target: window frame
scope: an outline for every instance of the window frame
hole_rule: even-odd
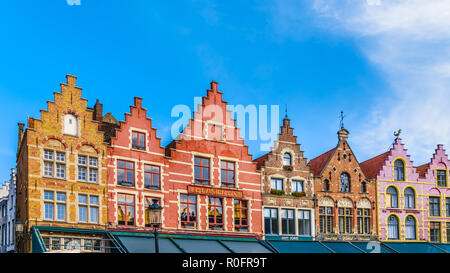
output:
[[[238,199],[234,199],[233,202],[234,222],[234,230],[238,232],[249,232],[249,220],[248,222],[249,209],[248,204],[249,204],[247,200]],[[241,216],[245,214],[245,217]]]
[[[146,133],[133,130],[132,129],[131,140],[131,145],[132,149],[142,150],[145,151],[146,149]],[[135,146],[134,139],[135,139],[134,137],[136,134],[136,138],[137,142]],[[142,141],[141,136],[143,136],[143,140]]]
[[[429,201],[428,203],[429,209],[429,216],[434,217],[440,217],[441,215],[441,210],[440,206],[441,204],[441,200],[440,196],[430,196],[428,197]],[[437,202],[431,202],[434,201],[437,200]],[[435,212],[437,212],[437,215],[435,215]],[[437,209],[436,207],[437,205]]]
[[[44,220],[50,221],[65,222],[67,218],[67,192],[48,190],[44,190],[44,196],[43,200],[44,204]],[[59,219],[59,206],[64,206],[64,219]],[[47,215],[47,209],[46,205],[51,205],[52,207],[52,218],[48,218]],[[52,195],[52,199],[47,199],[46,197],[46,193],[51,193]],[[64,199],[63,201],[58,199],[59,194],[64,194]]]
[[[447,187],[448,185],[448,179],[447,170],[445,169],[436,169],[436,183],[437,187]],[[438,174],[440,173],[443,173],[445,178],[445,180],[441,182],[439,178],[442,177]],[[443,184],[440,183],[444,182],[443,183]]]
[[[194,156],[194,183],[204,185],[211,185],[211,158],[199,156]],[[206,179],[203,175],[203,172],[204,168],[208,170],[208,174]],[[200,170],[200,177],[196,177],[196,169],[199,168]],[[196,161],[197,158],[200,159],[200,164],[197,164]],[[203,165],[205,159],[206,161],[207,159],[207,165]]]
[[[43,177],[45,177],[66,180],[67,178],[67,172],[66,168],[67,164],[67,155],[66,151],[56,150],[45,148],[43,150],[43,154],[42,158],[43,162]],[[47,174],[47,168],[46,164],[51,164],[51,175]],[[63,155],[64,159],[65,160],[58,160],[58,154]],[[51,160],[50,158],[46,158],[48,152],[51,152]],[[59,176],[58,174],[58,170],[63,172],[63,176]],[[59,166],[62,169],[58,169]]]
[[[136,196],[132,194],[122,193],[117,193],[117,208],[118,212],[117,223],[118,226],[129,227],[135,227],[136,225]],[[125,219],[124,220],[124,224],[120,224],[120,221],[119,208],[122,204],[125,208],[125,210],[123,211]],[[133,219],[132,217],[133,223],[129,224],[127,213],[128,211],[128,207],[132,207],[133,209]],[[124,203],[120,203],[120,196],[124,196]],[[128,200],[133,200],[132,204],[128,204]],[[128,197],[133,197],[130,199],[126,198]]]
[[[217,197],[208,196],[208,229],[211,230],[225,230],[224,219],[225,221],[224,207],[223,198]],[[220,209],[221,211],[221,216],[217,213],[216,209]],[[211,216],[211,209],[213,209],[213,213]],[[217,205],[218,201],[220,201],[220,205]],[[211,202],[212,199],[215,202]]]
[[[118,185],[123,186],[130,187],[134,187],[135,185],[135,162],[131,161],[124,160],[120,159],[117,159],[117,177],[116,181]],[[127,171],[132,171],[132,177],[133,181],[131,185],[130,186],[130,182],[127,181],[128,176],[127,175]],[[124,179],[123,181],[119,181],[119,170],[123,170],[124,174]],[[121,162],[125,163],[124,166],[125,167],[119,167],[119,162]],[[127,167],[127,163],[131,163],[132,165],[132,169]]]
[[[228,187],[235,188],[236,186],[236,162],[232,161],[221,160],[220,163],[220,176],[221,186],[224,187]],[[232,182],[229,182],[231,179],[230,180],[229,175],[230,171],[232,173]],[[222,180],[223,176],[223,172],[225,172],[225,180],[226,181]],[[229,168],[229,164],[232,164],[232,169]],[[222,163],[225,163],[225,168],[223,168]]]
[[[198,200],[197,195],[193,195],[181,193],[180,196],[180,211],[179,218],[180,224],[182,228],[196,229],[197,227],[198,214],[197,209],[197,204]],[[192,221],[190,220],[191,216],[190,215],[191,210],[191,206],[194,206],[195,209],[193,210],[195,219],[196,220]],[[185,205],[186,207],[186,219],[188,220],[183,220],[183,215],[182,206]],[[189,197],[194,197],[196,201],[192,202],[191,203],[191,198]],[[186,196],[186,201],[183,201],[183,195]]]
[[[278,208],[266,207],[264,207],[264,233],[268,235],[278,235],[279,233],[279,215]],[[266,226],[267,224],[270,228],[270,232],[269,234],[267,229]],[[276,227],[276,232],[273,232],[273,227]],[[268,212],[269,216],[270,217],[266,217],[266,211]],[[273,213],[274,211],[276,215],[274,216],[273,217]]]
[[[320,206],[319,209],[319,231],[320,233],[329,234],[334,232],[334,208],[331,206]]]
[[[397,158],[394,162],[394,181],[405,181],[406,176],[405,169],[405,163],[403,159]],[[402,165],[401,166],[397,165],[396,166],[397,162],[401,162]]]
[[[144,164],[144,188],[150,189],[153,190],[160,190],[161,188],[161,166],[149,164]],[[154,178],[155,174],[158,178],[158,185],[156,188],[154,185]],[[150,184],[148,184],[147,177],[147,175],[150,175]],[[149,171],[147,171],[146,167],[150,167],[152,169]],[[157,169],[157,172],[154,172],[154,169]]]
[[[78,221],[79,223],[100,224],[100,196],[98,195],[83,193],[78,193],[77,206],[78,204]],[[80,215],[81,215],[80,211],[80,207],[85,208],[86,212],[86,221],[82,220],[81,221]],[[92,209],[96,209],[96,221],[92,221]],[[86,203],[80,203],[80,196],[85,196],[86,198]],[[97,203],[90,202],[92,197],[98,198],[97,199]]]
[[[311,210],[302,209],[298,209],[297,211],[297,215],[296,220],[297,218],[298,231],[298,235],[301,236],[312,236],[311,225],[312,221],[311,216],[312,215]],[[308,214],[308,218],[305,218],[305,213]]]

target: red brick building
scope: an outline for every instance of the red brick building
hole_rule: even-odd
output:
[[[338,132],[338,143],[336,147],[321,155],[310,160],[309,164],[315,178],[314,188],[317,200],[316,209],[316,220],[317,234],[316,239],[321,240],[344,240],[348,241],[376,239],[376,184],[372,181],[368,181],[347,141],[349,132],[343,127]]]
[[[226,110],[227,103],[222,100],[222,93],[218,91],[218,86],[217,82],[212,82],[211,86],[198,109],[178,137],[166,147],[166,155],[168,159],[168,186],[164,186],[163,231],[168,232],[191,234],[202,234],[228,236],[261,237],[262,233],[262,223],[261,176],[256,170],[256,163],[252,162],[252,157],[248,152],[248,148],[240,136],[230,112]]]
[[[122,230],[126,229],[141,230],[150,229],[149,218],[149,212],[148,208],[154,198],[159,200],[162,207],[169,203],[164,201],[169,197],[168,186],[163,184],[167,179],[167,173],[164,155],[164,150],[160,145],[161,140],[156,135],[156,129],[152,128],[152,120],[147,117],[147,110],[142,107],[142,98],[134,97],[134,106],[130,106],[130,113],[125,113],[125,121],[120,121],[120,128],[116,129],[114,135],[111,139],[108,149],[108,220],[109,228]]]

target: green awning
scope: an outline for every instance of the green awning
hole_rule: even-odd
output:
[[[155,253],[155,239],[150,237],[144,237],[122,236],[115,236],[116,240],[118,240],[126,249],[130,253]],[[158,238],[159,252],[162,253],[183,253],[174,243],[169,240],[171,239],[163,238]]]
[[[382,243],[400,253],[445,253],[445,252],[436,247],[431,244],[427,243],[400,243],[384,242]]]
[[[269,243],[281,253],[333,253],[329,250],[324,246],[318,242],[314,241],[268,241]]]
[[[361,249],[367,253],[393,253],[395,252],[389,249],[379,242],[378,241],[376,242],[353,242],[351,243]]]
[[[233,250],[233,252],[238,253],[273,253],[273,251],[272,251],[260,243],[258,242],[228,241],[222,241],[222,243],[226,245],[229,248]]]
[[[434,244],[434,243],[432,244],[447,252],[448,253],[450,253],[450,244]]]
[[[179,239],[177,238],[173,240],[188,253],[231,253],[231,251],[229,250],[218,241],[216,240],[194,239]]]
[[[365,252],[361,250],[347,242],[322,242],[325,246],[331,249],[336,253],[363,253]]]

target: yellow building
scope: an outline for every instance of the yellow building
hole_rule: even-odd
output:
[[[48,110],[41,110],[41,119],[30,117],[24,132],[24,124],[19,123],[19,133],[17,159],[17,224],[23,224],[23,231],[17,234],[17,252],[64,251],[82,252],[87,251],[108,252],[110,243],[105,232],[107,224],[107,156],[103,133],[98,130],[102,119],[102,106],[98,101],[93,108],[87,108],[87,100],[81,97],[81,88],[76,86],[76,76],[66,75],[67,81],[61,85],[61,92],[54,92],[54,101],[48,101]]]

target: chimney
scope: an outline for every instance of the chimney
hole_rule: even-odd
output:
[[[18,129],[19,127],[18,134],[18,141],[17,150],[19,153],[21,142],[22,142],[23,134],[24,123],[18,123]]]
[[[93,119],[97,121],[101,122],[103,117],[102,110],[103,110],[103,106],[99,101],[97,98],[95,105],[94,106]]]

